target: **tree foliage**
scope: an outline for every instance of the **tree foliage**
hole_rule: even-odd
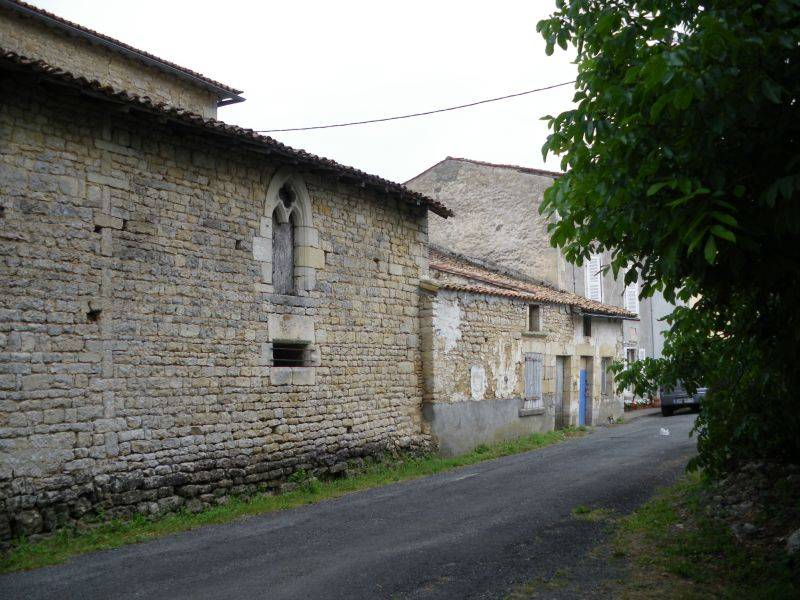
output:
[[[663,360],[647,360],[619,375],[620,384],[636,383],[642,392],[655,384],[684,380],[688,386],[709,385],[713,390],[697,422],[701,465],[720,470],[734,460],[761,455],[800,461],[800,405],[794,396],[800,382],[800,260],[800,105],[800,0],[557,0],[554,14],[537,24],[548,49],[576,47],[578,70],[574,108],[548,119],[551,130],[542,152],[560,155],[565,174],[546,192],[542,210],[559,215],[551,227],[552,244],[562,247],[568,259],[579,262],[595,251],[610,250],[613,275],[625,272],[626,283],[639,276],[643,297],[661,290],[667,299],[683,305],[672,313]]]

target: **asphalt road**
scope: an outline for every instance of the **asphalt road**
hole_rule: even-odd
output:
[[[587,558],[608,532],[603,526],[575,518],[571,511],[577,506],[604,507],[624,514],[648,498],[657,487],[671,483],[694,452],[695,441],[687,436],[695,416],[682,413],[666,420],[655,414],[537,451],[494,460],[421,479],[356,493],[331,501],[201,529],[145,543],[79,557],[63,565],[0,577],[0,598],[65,599],[149,598],[190,599],[252,598],[279,599],[432,598],[502,598],[519,582],[544,580],[567,573],[582,580],[602,580],[611,567],[601,560]],[[661,427],[669,427],[670,436],[658,435]]]

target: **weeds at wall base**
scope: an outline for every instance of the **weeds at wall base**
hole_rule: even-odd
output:
[[[89,529],[62,529],[47,538],[33,542],[23,539],[16,540],[0,557],[0,572],[7,572],[32,569],[63,562],[72,557],[85,553],[115,548],[209,525],[222,524],[237,519],[296,507],[342,496],[349,493],[435,474],[444,471],[514,454],[535,450],[586,433],[587,427],[580,427],[534,434],[516,440],[489,445],[482,444],[469,453],[451,458],[444,458],[433,455],[386,457],[365,460],[363,465],[356,470],[347,470],[353,476],[338,479],[320,480],[302,471],[290,475],[289,482],[298,486],[291,491],[279,494],[265,493],[247,497],[233,497],[225,504],[195,514],[184,510],[172,515],[149,518],[140,515],[124,521],[112,520]]]

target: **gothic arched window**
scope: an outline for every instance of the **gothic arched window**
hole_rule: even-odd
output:
[[[296,174],[283,169],[273,176],[268,189],[264,215],[261,221],[261,235],[254,238],[253,247],[254,258],[261,263],[262,277],[261,290],[284,295],[305,295],[316,286],[316,270],[324,265],[324,254],[320,248],[318,234],[313,225],[311,202],[303,180]]]

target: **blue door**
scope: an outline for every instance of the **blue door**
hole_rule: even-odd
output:
[[[586,413],[587,403],[586,399],[587,389],[587,373],[585,369],[580,369],[579,388],[579,409],[578,422],[579,426],[586,425]]]

